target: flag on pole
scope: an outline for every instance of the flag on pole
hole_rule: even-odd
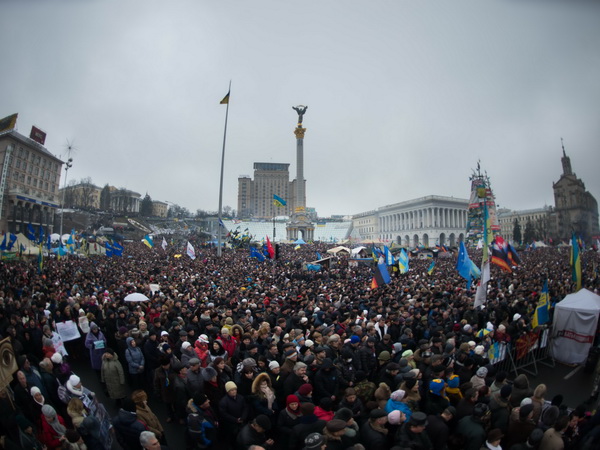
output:
[[[36,240],[36,235],[35,230],[31,224],[28,224],[27,227],[27,237],[30,241],[35,242]]]
[[[579,244],[574,233],[572,235],[571,249],[570,262],[572,273],[572,281],[576,282],[576,288],[578,292],[581,288],[582,284],[581,265],[581,261],[579,249]]]
[[[384,253],[385,261],[388,266],[393,266],[396,264],[395,259],[392,253],[388,247],[386,246],[384,246]]]
[[[38,274],[41,274],[43,271],[43,245],[40,243],[38,247]]]
[[[432,261],[428,269],[428,273],[430,276],[433,272],[435,267],[435,261]]]
[[[268,236],[266,236],[266,238],[267,244],[266,242],[267,252],[270,259],[274,259],[275,255],[275,251],[272,245]]]
[[[492,253],[491,262],[497,265],[504,271],[510,273],[512,272],[508,255],[508,245],[501,236],[496,236],[496,238],[492,245]]]
[[[460,247],[457,261],[456,268],[460,275],[468,281],[467,289],[470,289],[472,280],[481,277],[481,272],[477,266],[471,261],[469,257],[463,240],[460,243]]]
[[[112,246],[114,255],[117,256],[121,257],[123,252],[124,248],[121,244],[115,241]]]
[[[7,250],[10,251],[17,240],[17,236],[11,233],[9,233],[9,238],[7,246]]]
[[[282,198],[274,194],[273,197],[273,204],[278,207],[282,207],[287,205],[287,202]]]
[[[163,235],[162,243],[161,245],[163,250],[166,250],[167,246],[168,245],[166,240],[164,236]]]
[[[535,328],[548,322],[549,322],[549,315],[548,311],[549,305],[549,299],[548,280],[546,279],[538,301],[538,303],[533,316],[532,323],[532,328],[536,329]]]
[[[407,273],[409,270],[409,262],[407,253],[405,249],[402,249],[398,257],[398,263],[399,269],[401,274]]]
[[[374,270],[374,275],[372,281],[372,288],[376,288],[385,284],[388,284],[391,280],[391,278],[388,271],[387,266],[384,261],[383,263],[378,263]]]
[[[186,251],[188,256],[193,260],[197,259],[196,258],[195,250],[192,244],[188,241],[187,243],[187,247]]]
[[[262,262],[265,261],[265,256],[259,251],[254,247],[250,247],[250,257],[253,257],[257,259]]]
[[[142,240],[143,243],[150,248],[153,248],[154,244],[153,242],[153,238],[149,235],[147,233]]]
[[[228,91],[228,92],[224,98],[220,101],[220,104],[228,104],[229,102],[230,95],[230,91]]]

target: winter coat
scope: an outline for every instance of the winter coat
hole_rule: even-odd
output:
[[[127,394],[127,388],[126,388],[124,372],[121,364],[118,360],[118,356],[115,353],[112,359],[103,358],[101,369],[101,378],[102,382],[106,383],[108,394],[111,399],[123,399]]]
[[[102,362],[102,356],[105,352],[106,346],[106,339],[102,331],[98,330],[98,332],[95,336],[93,332],[88,333],[85,340],[85,347],[89,350],[90,354],[90,359],[92,368],[97,371],[101,370]]]
[[[264,433],[258,433],[250,424],[246,424],[241,430],[237,437],[237,449],[244,450],[248,448],[252,445],[258,445],[263,446],[267,438]]]
[[[334,366],[329,370],[320,369],[315,376],[314,383],[314,392],[313,397],[320,399],[326,397],[337,396],[339,376],[338,370]]]
[[[322,420],[318,420],[314,414],[309,416],[304,416],[299,419],[297,424],[293,427],[290,439],[289,449],[293,450],[297,450],[303,447],[304,441],[308,435],[315,432],[322,433],[325,426],[326,422]]]
[[[137,418],[136,414],[131,412],[120,409],[116,417],[113,418],[113,427],[115,431],[118,442],[124,449],[133,450],[141,450],[142,448],[139,439],[140,434],[144,431],[147,431],[147,427]]]
[[[142,350],[138,347],[133,347],[130,343],[134,340],[131,336],[126,339],[127,344],[127,348],[125,352],[125,356],[128,364],[128,372],[131,374],[137,374],[142,373],[145,365],[145,359]]]
[[[175,375],[176,374],[169,369],[165,370],[162,366],[155,369],[153,382],[154,388],[155,393],[159,394],[161,399],[164,403],[171,404],[174,402],[174,397],[172,387],[172,385]]]
[[[456,434],[462,435],[465,439],[465,450],[479,450],[486,440],[486,432],[481,422],[481,421],[470,415],[465,417],[460,420],[456,430]]]
[[[156,415],[152,411],[148,405],[140,406],[140,404],[136,404],[136,412],[138,420],[142,421],[150,431],[154,432],[159,440],[164,432],[162,425]]]
[[[245,423],[248,417],[248,408],[245,400],[243,396],[239,395],[235,397],[226,394],[219,402],[219,412],[224,426],[235,425],[239,425],[238,421],[237,419],[241,418],[243,423]]]
[[[373,429],[370,420],[360,428],[360,440],[363,445],[370,450],[385,450],[389,448],[388,441],[388,436],[380,431]]]
[[[513,388],[511,392],[510,399],[512,406],[519,406],[521,402],[524,398],[529,397],[533,394],[533,390],[530,388],[528,379],[525,374],[519,374],[515,379],[513,383]]]
[[[499,393],[491,397],[489,405],[491,414],[490,429],[498,428],[505,434],[507,433],[510,415],[510,406],[507,401],[502,399]]]
[[[395,401],[390,398],[387,402],[386,405],[385,410],[388,414],[393,411],[395,410],[399,410],[400,411],[406,415],[406,420],[408,421],[412,415],[412,411],[406,403],[399,401]]]
[[[44,415],[42,413],[41,418],[41,429],[39,435],[39,439],[41,443],[47,446],[48,450],[61,449],[61,444],[60,437],[58,434],[47,421]],[[65,426],[64,419],[59,415],[55,416],[60,423]]]
[[[395,445],[405,449],[435,450],[428,434],[424,431],[420,433],[413,433],[411,430],[409,425],[404,423],[398,431],[396,436]]]
[[[564,450],[564,442],[560,433],[553,428],[551,428],[545,431],[539,448],[546,450]]]

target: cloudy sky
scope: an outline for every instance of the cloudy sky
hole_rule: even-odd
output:
[[[151,0],[29,1],[3,0],[0,5],[0,26],[4,43],[0,48],[0,117],[19,112],[18,130],[27,136],[33,124],[47,132],[46,148],[65,159],[67,141],[76,147],[69,179],[91,178],[99,187],[107,183],[150,195],[153,199],[173,202],[192,210],[217,210],[222,141],[226,106],[218,104],[233,80],[226,150],[223,204],[237,209],[237,177],[253,174],[253,162],[289,163],[293,179],[296,169],[294,128],[297,117],[292,105],[309,105],[304,119],[307,202],[322,216],[352,214],[427,195],[442,195],[469,198],[469,177],[478,160],[490,176],[499,206],[522,210],[554,204],[552,184],[561,175],[561,136],[574,170],[594,196],[600,201],[600,1],[524,1],[304,0],[159,1]]]

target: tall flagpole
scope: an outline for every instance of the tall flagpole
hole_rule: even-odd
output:
[[[225,103],[227,104],[224,131],[221,165],[220,178],[219,200],[218,207],[218,230],[217,234],[218,238],[217,257],[222,257],[222,232],[221,228],[222,218],[222,206],[223,188],[224,166],[225,149],[228,117],[229,103],[231,87],[231,80],[230,80],[228,92],[224,99],[220,102],[221,104]]]

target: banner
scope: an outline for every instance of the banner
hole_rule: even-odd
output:
[[[55,323],[57,331],[61,338],[63,342],[74,340],[80,338],[80,333],[78,329],[76,324],[72,320],[64,322],[59,322]]]

